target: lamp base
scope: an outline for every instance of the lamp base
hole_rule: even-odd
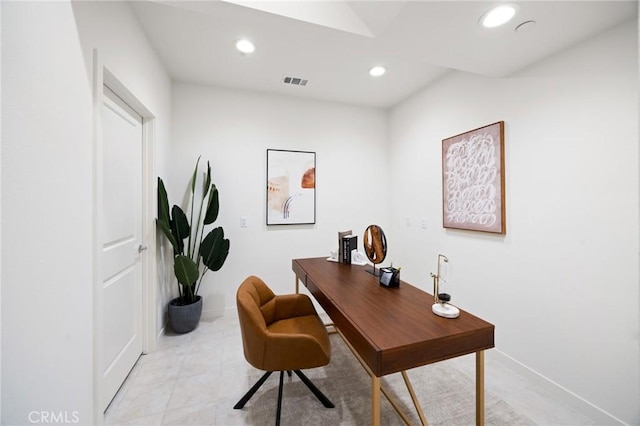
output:
[[[461,314],[458,308],[454,306],[447,303],[441,304],[443,303],[436,303],[432,305],[432,309],[433,313],[439,316],[446,318],[456,318]]]

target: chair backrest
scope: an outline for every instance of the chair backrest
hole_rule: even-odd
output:
[[[247,361],[256,368],[263,369],[267,334],[267,326],[273,322],[275,309],[275,295],[267,285],[259,278],[255,276],[249,276],[243,282],[238,289],[236,298],[237,302],[238,315],[242,334],[244,354]]]

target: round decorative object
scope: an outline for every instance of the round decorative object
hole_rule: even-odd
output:
[[[382,229],[377,225],[370,225],[365,230],[363,238],[363,244],[367,257],[374,265],[383,262],[387,253],[387,243],[385,235]]]

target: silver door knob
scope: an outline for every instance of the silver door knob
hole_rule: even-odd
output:
[[[145,250],[147,250],[148,247],[142,244],[141,243],[138,247],[138,253],[140,253]]]

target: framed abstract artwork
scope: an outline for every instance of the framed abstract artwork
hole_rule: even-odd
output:
[[[315,224],[316,210],[315,182],[316,172],[316,152],[267,149],[267,188],[266,225]]]
[[[504,158],[504,122],[501,121],[442,140],[443,218],[443,227],[502,234],[506,233]]]

